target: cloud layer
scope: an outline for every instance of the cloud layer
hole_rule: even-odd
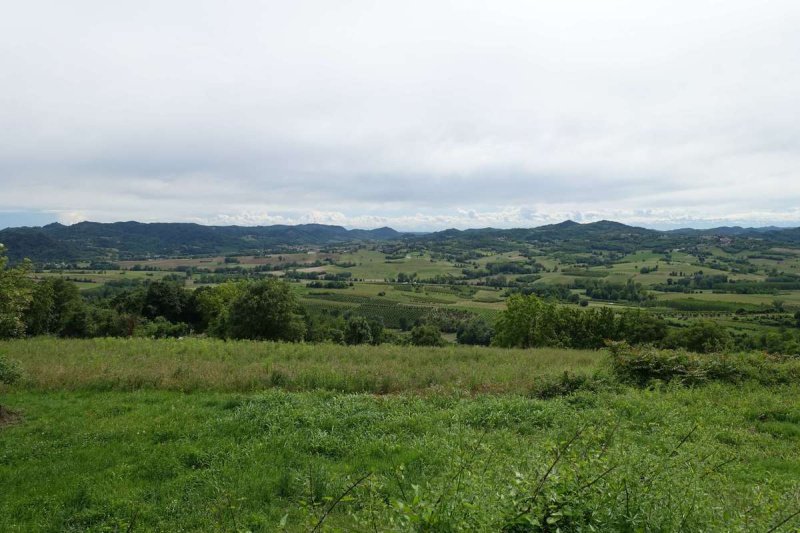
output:
[[[224,2],[191,1],[110,3],[101,1],[45,2],[34,0],[13,5],[0,22],[0,212],[48,213],[61,221],[132,219],[234,224],[322,222],[361,228],[388,225],[407,230],[492,226],[531,226],[570,218],[587,221],[608,218],[655,227],[761,224],[800,225],[800,105],[800,74],[795,53],[800,47],[800,6],[795,2],[705,1],[420,2]]]

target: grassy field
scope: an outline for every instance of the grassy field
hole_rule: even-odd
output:
[[[98,287],[110,281],[127,280],[138,280],[142,281],[151,280],[158,280],[175,273],[167,271],[156,271],[152,272],[138,271],[109,270],[105,271],[80,270],[68,270],[70,271],[36,273],[33,277],[38,280],[45,280],[51,278],[61,278],[70,281],[75,282],[80,291]]]
[[[326,267],[326,271],[333,273],[347,271],[352,273],[353,277],[369,280],[376,280],[381,281],[388,278],[395,279],[400,272],[408,274],[417,273],[419,278],[427,278],[439,275],[451,274],[456,275],[460,274],[461,269],[455,267],[449,262],[432,260],[429,254],[407,254],[397,259],[387,259],[386,255],[378,251],[363,249],[353,253],[340,255],[339,262],[352,263],[356,265],[347,268],[339,267]]]
[[[109,340],[71,341],[44,338],[0,343],[0,352],[19,362],[25,377],[16,385],[1,389],[0,402],[20,416],[0,431],[0,531],[450,531],[577,531],[594,522],[604,531],[796,531],[800,523],[792,514],[800,510],[800,384],[711,383],[701,387],[655,385],[644,389],[607,381],[606,353],[553,350],[521,351],[478,348],[411,349],[387,346],[355,348],[204,340]]]
[[[374,346],[345,346],[329,344],[291,344],[245,341],[224,341],[213,339],[176,339],[156,341],[145,339],[100,339],[72,340],[38,338],[29,340],[0,342],[0,352],[20,362],[25,376],[22,384],[26,389],[52,391],[66,390],[127,391],[146,389],[181,391],[249,392],[275,387],[291,390],[309,390],[322,389],[340,392],[364,392],[378,394],[406,392],[422,392],[429,393],[457,391],[529,394],[564,373],[587,374],[595,370],[601,361],[600,352],[552,349],[516,350],[459,346],[444,348],[412,348],[392,345]]]

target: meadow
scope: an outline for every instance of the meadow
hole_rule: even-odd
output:
[[[19,364],[23,377],[17,384],[0,388],[0,403],[18,415],[0,429],[0,531],[580,531],[795,531],[800,525],[800,388],[795,360],[744,356],[750,373],[731,382],[711,355],[701,364],[717,372],[681,374],[701,381],[659,379],[642,386],[616,376],[608,351],[520,350],[468,347],[425,348],[232,342],[206,339],[105,339],[75,340],[38,338],[0,342],[0,352]],[[680,369],[696,360],[666,353],[655,362],[680,360]],[[775,368],[779,379],[758,381],[759,374]]]
[[[455,391],[531,394],[567,373],[574,375],[588,375],[597,369],[602,358],[599,352],[543,348],[532,350],[455,346],[441,348],[386,345],[377,347],[365,345],[301,344],[192,338],[155,340],[138,338],[69,340],[41,337],[20,341],[0,341],[0,352],[21,363],[24,377],[21,384],[26,390],[47,391],[83,390],[96,391],[134,391],[143,389],[177,391],[251,392],[276,387],[291,391],[324,389],[336,392],[381,394],[410,392],[424,394]]]

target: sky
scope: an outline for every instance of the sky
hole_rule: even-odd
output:
[[[584,222],[607,219],[653,228],[800,225],[800,1],[683,0],[351,1],[59,0],[8,2],[0,19],[0,226],[128,220],[253,225],[314,222],[364,228],[390,226],[404,231],[478,227],[530,227],[569,219]]]

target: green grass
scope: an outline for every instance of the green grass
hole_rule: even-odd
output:
[[[682,300],[688,298],[705,301],[718,302],[737,303],[747,305],[756,305],[771,306],[775,300],[782,300],[786,306],[795,307],[800,305],[800,291],[785,291],[777,295],[763,294],[714,293],[711,291],[702,291],[690,294],[678,293],[656,293],[658,300]]]
[[[332,512],[323,524],[330,530],[420,530],[427,521],[435,531],[454,529],[497,531],[524,507],[522,500],[533,493],[554,458],[554,448],[585,428],[545,486],[546,502],[565,502],[568,510],[617,513],[619,523],[641,530],[766,531],[799,506],[797,495],[800,468],[798,422],[778,417],[798,409],[798,387],[773,389],[712,386],[707,388],[586,394],[544,401],[512,395],[469,398],[456,395],[406,396],[339,395],[331,392],[183,393],[157,390],[133,392],[48,392],[17,390],[5,395],[4,403],[23,414],[22,422],[0,429],[0,531],[79,531],[174,530],[276,531],[282,522],[288,531],[309,531],[330,506],[356,479],[370,473]],[[570,493],[613,466],[612,473],[578,495]],[[782,530],[790,531],[799,524],[793,520]],[[546,505],[530,514],[547,512]]]
[[[1,389],[3,405],[21,416],[0,431],[0,531],[311,531],[319,522],[327,531],[544,531],[536,522],[569,531],[581,529],[643,531],[768,531],[800,507],[800,385],[791,381],[769,387],[746,381],[734,385],[712,381],[700,387],[655,384],[645,389],[611,382],[604,352],[470,348],[353,347],[219,341],[203,339],[165,340],[128,339],[63,340],[41,338],[0,343],[0,352],[20,363],[24,376],[18,384]],[[795,517],[778,531],[794,531],[800,524]]]
[[[25,377],[20,386],[33,390],[87,390],[91,391],[157,389],[180,391],[253,391],[276,387],[292,390],[322,389],[343,392],[362,392],[377,393],[462,391],[530,394],[565,372],[587,375],[596,370],[603,356],[600,352],[557,349],[515,350],[479,347],[453,346],[445,348],[412,348],[392,345],[372,346],[344,346],[329,344],[290,344],[193,338],[168,340],[154,340],[137,338],[70,340],[42,337],[33,339],[0,342],[0,352],[20,362]]]
[[[334,273],[344,271],[352,272],[353,277],[370,280],[383,280],[389,278],[396,278],[400,272],[408,274],[417,273],[419,278],[423,279],[445,274],[460,275],[461,269],[454,266],[450,263],[445,261],[432,261],[429,255],[408,254],[404,258],[391,260],[387,260],[386,255],[377,251],[363,249],[351,254],[343,254],[340,258],[340,262],[351,262],[357,265],[345,268],[339,267],[325,267],[326,272]]]

